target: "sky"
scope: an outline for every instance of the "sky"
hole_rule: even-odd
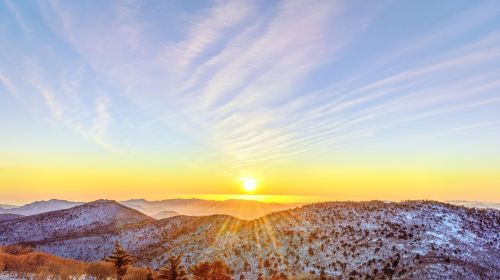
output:
[[[430,1],[301,1],[19,1],[5,0],[0,2],[0,202],[18,203],[41,199],[58,198],[74,200],[187,197],[236,198],[245,196],[268,201],[313,200],[317,198],[336,200],[396,200],[415,199],[500,201],[500,3],[496,1],[456,0]],[[251,196],[241,185],[250,178],[258,184]]]

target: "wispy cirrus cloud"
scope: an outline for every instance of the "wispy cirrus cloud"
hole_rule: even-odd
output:
[[[446,131],[447,134],[457,135],[464,134],[481,132],[488,131],[496,130],[500,129],[500,122],[498,121],[496,122],[488,122],[480,123],[458,127],[453,128]]]
[[[86,82],[83,76],[83,67],[75,67],[71,68],[61,67],[57,63],[48,67],[38,60],[27,57],[18,61],[18,67],[23,70],[19,73],[10,73],[9,78],[0,73],[0,81],[20,104],[24,107],[31,108],[38,114],[44,111],[48,112],[50,116],[43,116],[54,123],[69,129],[90,141],[108,150],[116,150],[109,141],[109,128],[111,120],[109,109],[109,97],[101,92],[82,94],[90,88],[82,84]],[[57,73],[56,77],[49,78],[52,71]],[[40,108],[46,107],[46,111]]]
[[[8,76],[7,76],[3,73],[0,72],[0,84],[2,84],[5,88],[9,94],[13,95],[17,95],[18,93],[13,83]]]
[[[9,11],[13,14],[16,22],[21,28],[23,31],[23,32],[27,33],[30,32],[30,29],[23,19],[21,14],[12,1],[8,0],[4,1],[5,5]]]
[[[95,97],[94,103],[95,101],[94,108],[88,106],[80,103],[70,102],[56,95],[53,90],[39,84],[35,86],[45,102],[50,112],[55,119],[66,127],[80,134],[89,140],[108,150],[116,150],[109,141],[109,137],[108,132],[111,120],[109,109],[109,98],[104,95]]]
[[[90,130],[93,140],[93,141],[106,148],[110,150],[114,149],[108,141],[107,136],[107,132],[109,128],[111,120],[109,109],[109,98],[106,96],[100,96],[95,99],[95,117],[93,121],[93,124]]]
[[[197,62],[204,53],[213,49],[220,48],[219,44],[228,38],[224,34],[234,32],[234,29],[249,19],[251,15],[256,12],[252,1],[218,1],[214,6],[197,18],[194,18],[191,23],[186,29],[185,33],[187,34],[186,39],[172,44],[167,44],[163,52],[162,57],[169,66],[167,70],[172,75],[179,77],[187,76],[189,71],[196,67]]]
[[[130,134],[140,127],[151,131],[166,130],[171,137],[166,145],[176,136],[210,150],[202,156],[216,157],[226,166],[239,169],[267,162],[296,159],[305,154],[320,154],[358,143],[362,143],[402,126],[410,126],[429,119],[437,119],[444,129],[457,126],[448,116],[459,113],[480,114],[482,109],[497,106],[499,45],[500,37],[495,27],[484,32],[484,26],[499,15],[492,8],[494,2],[476,3],[432,24],[433,31],[422,29],[420,33],[399,35],[397,27],[384,23],[384,9],[391,7],[391,3],[362,3],[370,7],[361,10],[357,1],[297,1],[272,2],[256,1],[217,1],[202,9],[183,11],[184,7],[171,8],[169,3],[157,3],[152,7],[141,2],[79,5],[55,1],[39,3],[41,17],[47,28],[59,41],[54,48],[69,53],[62,59],[53,61],[56,69],[51,74],[60,78],[59,83],[48,82],[52,77],[43,77],[37,84],[38,90],[55,119],[78,131],[94,142],[108,149],[122,144],[123,139],[111,141],[109,135],[116,131],[122,119],[135,118]],[[127,110],[110,110],[116,99],[127,99]],[[487,124],[494,114],[490,113],[479,122]],[[45,60],[38,72],[50,68]],[[408,27],[423,28],[409,20]],[[0,77],[0,82],[8,86],[8,80]],[[457,118],[457,122],[471,123]],[[157,16],[155,10],[165,14]],[[22,14],[14,16],[22,20]]]

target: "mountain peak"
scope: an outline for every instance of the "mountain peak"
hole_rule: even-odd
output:
[[[21,206],[9,209],[3,209],[2,212],[5,213],[22,215],[27,216],[53,211],[71,208],[72,207],[83,204],[84,203],[78,202],[74,202],[65,200],[57,199],[51,199],[49,200],[35,201],[31,203]]]
[[[119,203],[115,200],[101,199],[93,201],[84,204],[82,205],[93,206],[111,205],[116,205],[123,206],[123,205]]]
[[[0,245],[9,243],[21,239],[25,242],[35,242],[48,241],[63,238],[73,238],[79,236],[85,236],[114,231],[130,225],[147,223],[155,221],[154,219],[133,209],[124,206],[113,200],[99,200],[75,206],[71,208],[43,213],[14,220],[3,222],[0,231]]]

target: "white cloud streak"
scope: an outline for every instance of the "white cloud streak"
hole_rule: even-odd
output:
[[[95,76],[112,84],[139,109],[154,116],[145,122],[149,126],[156,126],[159,120],[209,146],[224,163],[236,169],[272,161],[293,158],[306,153],[321,153],[365,141],[396,126],[407,125],[429,118],[437,118],[456,112],[490,106],[497,102],[499,64],[499,33],[491,32],[476,39],[432,52],[428,50],[458,37],[456,21],[467,31],[475,30],[495,16],[490,3],[479,5],[471,13],[465,12],[439,25],[433,33],[423,35],[398,46],[397,50],[387,49],[374,59],[361,62],[360,71],[351,70],[340,83],[322,82],[320,89],[310,84],[320,72],[324,80],[335,80],[328,72],[338,72],[344,66],[339,62],[368,30],[376,14],[362,12],[354,16],[349,13],[351,1],[301,1],[277,2],[267,6],[263,13],[262,3],[251,1],[215,1],[215,6],[178,21],[181,35],[175,40],[157,38],[142,18],[124,4],[112,6],[110,15],[119,14],[104,24],[97,19],[90,29],[85,23],[90,21],[59,1],[42,7],[45,20],[55,33],[90,66]],[[110,150],[113,146],[107,138],[113,119],[109,108],[111,99],[106,95],[93,94],[89,97],[75,94],[83,77],[66,78],[60,91],[40,87],[40,91],[48,107],[56,119],[85,132],[86,137]],[[416,53],[425,53],[425,60],[420,61],[408,59],[408,63],[388,71],[386,66],[401,58],[407,58]],[[69,112],[69,107],[78,108],[71,113],[91,115],[83,121]],[[372,80],[362,77],[367,70],[378,71]],[[156,25],[166,24],[157,18]],[[0,82],[7,84],[0,75]]]

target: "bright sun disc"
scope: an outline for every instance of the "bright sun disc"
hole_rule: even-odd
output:
[[[251,178],[244,178],[240,179],[243,181],[243,187],[246,192],[252,192],[256,189],[257,185],[257,183],[255,179]]]

